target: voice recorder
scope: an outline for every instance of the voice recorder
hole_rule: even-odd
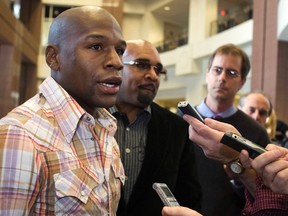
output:
[[[179,204],[178,202],[168,187],[165,183],[154,183],[152,187],[157,193],[165,206],[179,206]]]

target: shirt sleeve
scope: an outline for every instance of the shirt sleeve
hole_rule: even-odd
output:
[[[37,196],[37,188],[39,187],[37,171],[37,165],[36,161],[37,155],[31,140],[24,130],[16,126],[2,126],[0,128],[0,215],[28,215],[31,208]]]
[[[245,193],[246,199],[246,204],[244,209],[242,213],[242,215],[258,216],[281,216],[288,215],[288,195],[280,194],[272,192],[269,188],[264,185],[261,177],[259,175],[256,179],[256,190],[254,198],[246,189]]]

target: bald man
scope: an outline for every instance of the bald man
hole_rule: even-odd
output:
[[[112,106],[116,100],[116,95],[122,80],[119,72],[123,66],[121,58],[125,50],[126,45],[119,25],[112,15],[100,8],[87,6],[70,9],[60,14],[53,22],[50,28],[48,43],[46,50],[46,61],[51,70],[51,75],[39,86],[39,93],[29,100],[16,108],[0,121],[0,215],[115,215],[120,196],[120,189],[125,177],[119,154],[119,148],[114,138],[114,134],[117,127],[115,118],[104,108]]]
[[[196,169],[196,164],[194,152],[194,145],[189,141],[188,132],[188,124],[180,117],[155,103],[153,101],[157,93],[162,76],[167,74],[163,66],[159,54],[155,47],[150,42],[143,40],[127,41],[127,48],[122,56],[124,66],[122,74],[123,81],[116,99],[116,105],[109,110],[118,119],[117,124],[118,128],[115,137],[120,147],[122,161],[125,169],[126,179],[118,210],[116,215],[131,216],[160,216],[163,204],[157,194],[152,188],[153,182],[161,182],[166,183],[174,194],[180,204],[200,211],[201,194]]]
[[[238,108],[240,109],[254,119],[260,124],[264,127],[267,118],[270,114],[272,108],[269,100],[267,96],[261,92],[251,92],[242,96],[239,100]]]

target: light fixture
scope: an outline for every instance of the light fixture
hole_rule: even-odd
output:
[[[165,6],[164,9],[166,11],[170,11],[170,7],[169,6]]]

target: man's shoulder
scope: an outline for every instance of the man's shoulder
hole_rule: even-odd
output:
[[[2,125],[6,125],[4,124],[19,126],[25,124],[28,120],[34,116],[35,116],[38,111],[38,108],[36,108],[37,105],[30,101],[33,101],[35,97],[33,97],[27,101],[11,110],[7,115],[0,119],[0,124]]]
[[[51,111],[51,110],[43,108],[38,102],[39,97],[37,95],[18,106],[12,110],[5,116],[0,120],[0,124],[2,129],[5,128],[9,130],[13,128],[19,128],[16,130],[21,130],[25,131],[29,134],[35,133],[36,134],[39,129],[45,128],[50,127],[54,121],[54,115]],[[40,134],[42,133],[37,133]]]
[[[231,124],[237,128],[239,131],[239,129],[250,130],[252,129],[254,132],[257,131],[265,132],[266,134],[266,129],[256,121],[246,114],[240,110],[237,110],[237,112],[231,116],[226,118],[224,118],[224,122]]]
[[[266,129],[262,126],[256,121],[248,115],[246,114],[242,111],[238,109],[237,112],[231,117],[235,117],[232,119],[236,121],[234,122],[240,124],[245,124],[248,128],[251,127],[256,128],[260,130],[264,130]]]
[[[152,117],[163,116],[166,118],[171,119],[175,120],[173,121],[185,122],[182,118],[182,117],[178,115],[175,113],[174,113],[168,109],[157,104],[158,103],[153,102],[151,105],[151,107]]]
[[[265,128],[256,121],[246,114],[240,110],[236,110],[238,111],[233,115],[225,119],[224,122],[231,124],[240,132],[242,136],[262,146],[265,146],[270,142],[269,137]]]

